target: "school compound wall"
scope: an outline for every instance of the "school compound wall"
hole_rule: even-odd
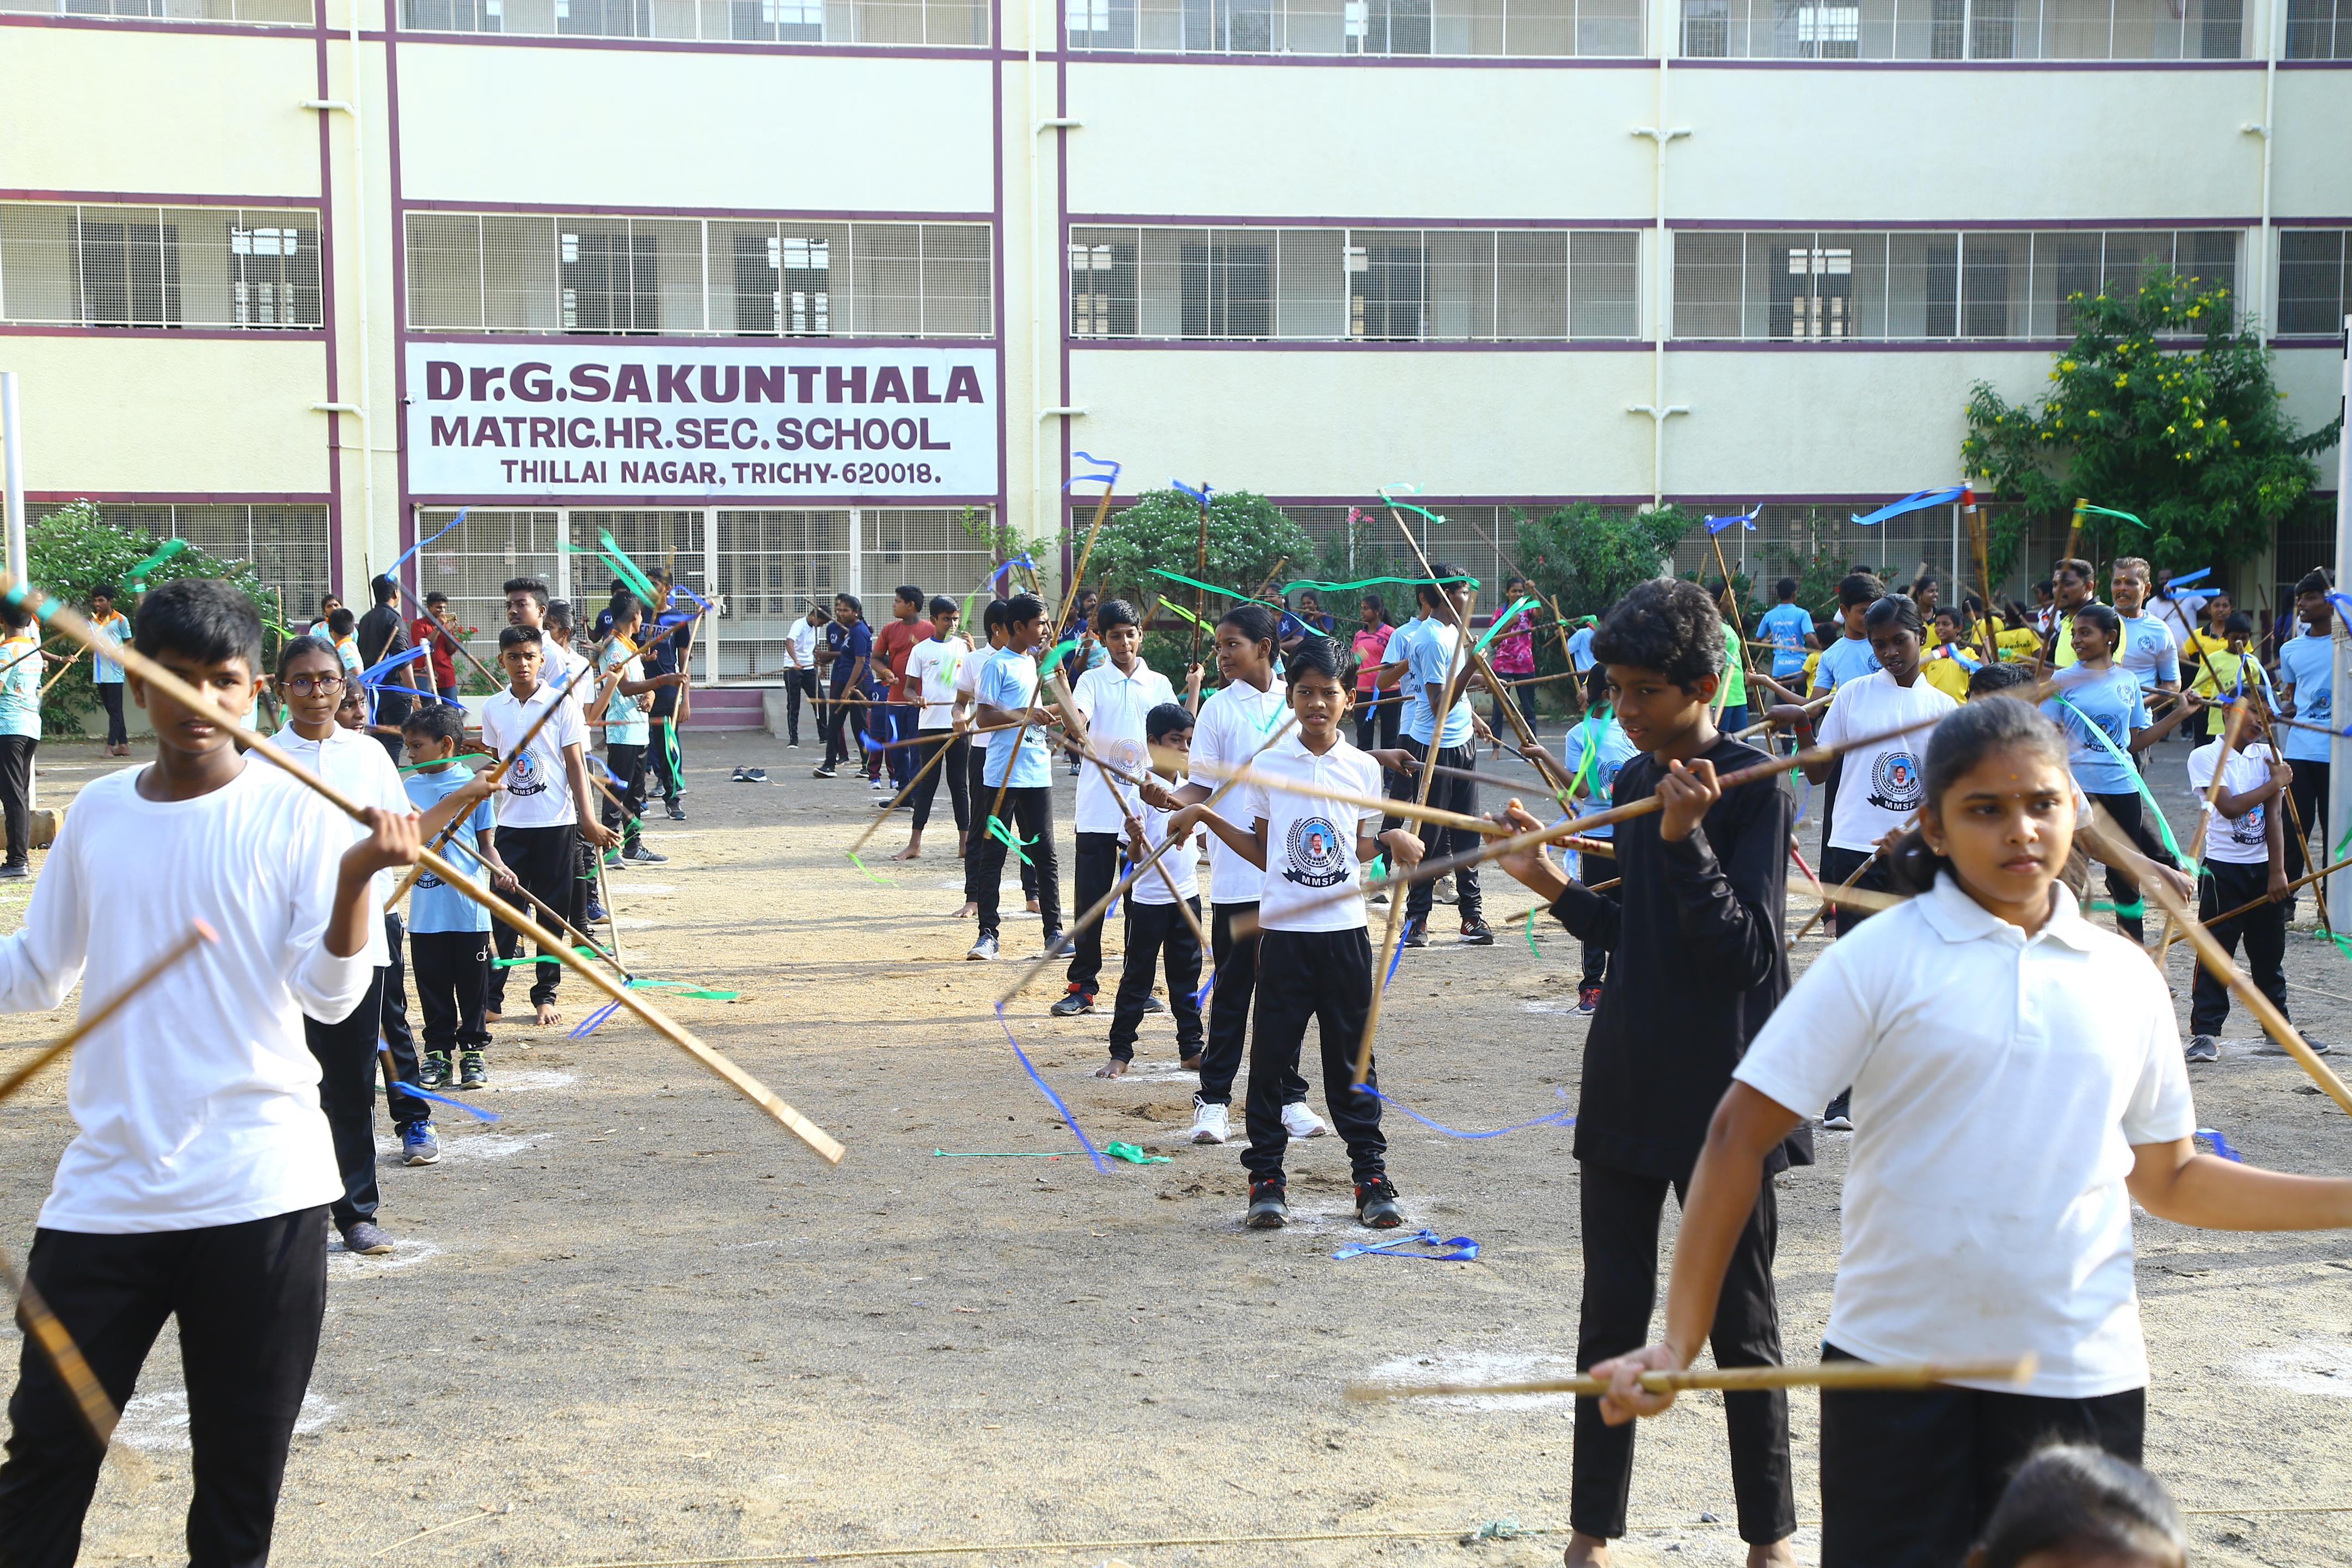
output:
[[[603,531],[730,597],[709,658],[730,677],[773,669],[782,629],[808,592],[970,586],[986,557],[972,516],[1046,531],[1081,448],[1124,461],[1123,492],[1179,476],[1274,495],[1322,531],[1380,482],[1401,479],[1491,533],[1515,505],[1574,499],[1768,502],[1768,520],[1949,481],[1969,386],[2036,391],[2074,289],[2125,285],[2151,258],[2228,282],[2273,338],[2293,417],[2308,426],[2335,412],[2352,204],[2352,21],[2343,0],[1871,0],[1852,5],[1612,0],[1068,0],[991,9],[966,0],[0,0],[0,359],[24,374],[27,479],[38,504],[91,496],[144,522],[260,556],[293,603],[342,588],[471,507],[420,563],[471,625],[495,625],[496,583],[528,569],[571,587],[574,552]],[[1942,563],[1948,521],[1928,518],[1899,547]],[[1492,570],[1500,540],[1436,541]]]

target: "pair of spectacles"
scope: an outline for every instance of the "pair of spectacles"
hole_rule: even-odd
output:
[[[308,696],[314,692],[330,693],[341,690],[346,684],[346,678],[340,676],[299,676],[288,679],[286,683],[289,693]]]

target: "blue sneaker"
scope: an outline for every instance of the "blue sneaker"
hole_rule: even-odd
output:
[[[408,1125],[402,1130],[401,1139],[404,1163],[411,1166],[423,1165],[437,1163],[441,1156],[437,1135],[430,1120]]]
[[[588,901],[586,912],[586,920],[589,924],[604,923],[608,918],[608,912],[597,900],[592,897]]]

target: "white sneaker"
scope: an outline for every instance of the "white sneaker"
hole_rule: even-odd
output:
[[[1324,1135],[1328,1131],[1322,1120],[1305,1102],[1291,1102],[1282,1108],[1281,1120],[1287,1135],[1294,1139],[1303,1139]]]
[[[1196,1144],[1223,1144],[1230,1138],[1230,1117],[1228,1105],[1206,1103],[1196,1096],[1194,1100],[1195,1120],[1189,1141]]]

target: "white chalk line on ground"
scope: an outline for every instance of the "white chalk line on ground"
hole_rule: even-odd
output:
[[[1374,1367],[1365,1381],[1385,1384],[1519,1382],[1573,1376],[1579,1373],[1572,1352],[1437,1351],[1427,1356],[1394,1356]],[[1463,1395],[1413,1400],[1415,1405],[1494,1410],[1570,1407],[1574,1397],[1564,1393],[1545,1394]]]
[[[2234,1363],[2233,1370],[2245,1379],[2296,1394],[2352,1400],[2352,1343],[2307,1336],[2285,1347],[2252,1352]]]
[[[373,1274],[406,1269],[442,1255],[446,1250],[439,1243],[414,1238],[395,1239],[392,1254],[373,1257],[350,1253],[339,1239],[330,1242],[328,1260],[330,1279],[356,1279]]]
[[[124,1406],[114,1439],[146,1452],[186,1452],[190,1450],[188,1397],[184,1388],[139,1393]],[[293,1431],[298,1435],[309,1435],[323,1429],[337,1414],[338,1407],[313,1393],[305,1393]]]

